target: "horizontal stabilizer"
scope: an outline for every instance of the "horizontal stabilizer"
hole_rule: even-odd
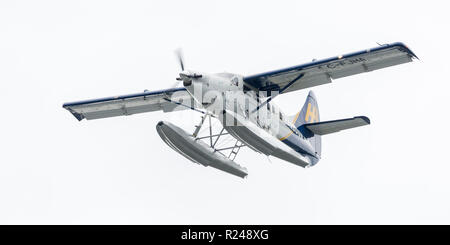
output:
[[[368,125],[370,124],[370,119],[364,116],[358,116],[358,117],[328,121],[319,122],[315,123],[311,123],[302,125],[315,134],[320,135],[324,135],[338,132],[342,130]]]

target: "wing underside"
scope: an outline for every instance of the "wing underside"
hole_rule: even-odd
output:
[[[194,108],[194,101],[185,88],[176,88],[170,89],[140,93],[104,98],[66,103],[62,107],[68,110],[79,120],[86,118],[87,120],[120,116],[161,110],[165,112],[169,112],[178,110],[189,109],[198,110]]]
[[[392,43],[361,51],[312,62],[296,66],[245,77],[244,81],[246,88],[258,91],[274,91],[289,92],[328,83],[335,79],[380,69],[404,63],[411,62],[413,58],[418,58],[407,46],[402,43]]]

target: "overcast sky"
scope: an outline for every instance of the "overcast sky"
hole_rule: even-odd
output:
[[[436,224],[450,224],[450,162],[448,158],[449,118],[448,43],[449,6],[446,1],[321,1],[87,1],[2,1],[0,5],[0,100],[2,108],[0,134],[0,224]],[[318,99],[321,121],[364,115],[371,119],[371,125],[323,137],[322,161],[308,169],[243,149],[235,160],[248,168],[248,179],[241,179],[214,169],[196,165],[172,150],[158,136],[154,125],[161,120],[171,121],[190,131],[200,118],[199,114],[191,111],[168,113],[158,112],[99,120],[78,122],[72,115],[61,107],[64,102],[168,88],[175,82],[179,68],[173,52],[176,48],[183,47],[187,69],[208,72],[229,72],[248,75],[374,47],[379,43],[390,43],[399,41],[406,43],[422,60],[415,62],[337,80],[330,84],[313,88]],[[277,97],[274,101],[288,114],[294,114],[301,108],[309,89]]]

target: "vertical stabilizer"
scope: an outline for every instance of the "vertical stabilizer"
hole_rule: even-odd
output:
[[[310,91],[302,108],[297,114],[293,116],[294,126],[299,129],[299,130],[311,143],[318,155],[321,155],[321,135],[316,135],[309,130],[302,126],[302,125],[310,123],[316,123],[320,121],[320,117],[318,105],[316,97],[313,91]]]

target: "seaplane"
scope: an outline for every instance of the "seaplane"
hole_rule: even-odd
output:
[[[174,150],[191,161],[203,166],[208,166],[242,178],[248,177],[248,170],[235,161],[240,149],[246,147],[258,153],[278,158],[301,167],[308,168],[318,164],[322,154],[321,148],[322,136],[340,131],[371,124],[369,118],[364,116],[327,121],[321,121],[317,99],[314,93],[310,91],[300,110],[292,115],[285,114],[272,100],[277,96],[329,83],[341,78],[410,62],[418,58],[404,43],[397,42],[390,44],[386,44],[356,52],[310,62],[294,66],[247,76],[230,73],[208,73],[185,69],[185,64],[181,50],[176,52],[181,71],[176,79],[177,83],[171,88],[103,98],[64,103],[63,108],[68,110],[77,120],[90,120],[157,111],[170,112],[182,110],[191,110],[200,115],[199,122],[191,133],[168,121],[157,122],[156,130],[163,141]]]

